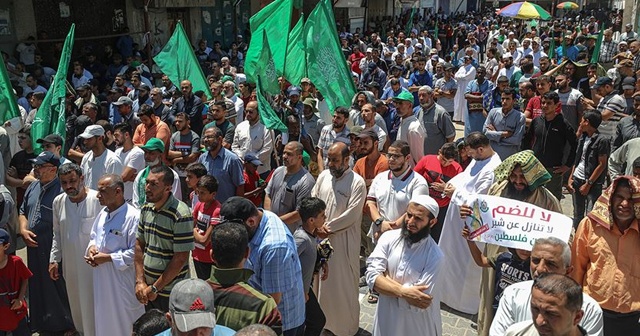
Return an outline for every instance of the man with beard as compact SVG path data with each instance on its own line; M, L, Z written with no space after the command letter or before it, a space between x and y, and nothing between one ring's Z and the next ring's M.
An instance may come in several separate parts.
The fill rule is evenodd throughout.
M315 183L312 175L302 166L303 162L303 145L299 142L295 141L291 141L285 145L283 152L283 165L275 169L266 187L265 192L264 209L274 212L288 227L292 234L302 224L298 206L303 199L310 196L311 191Z
M349 129L346 124L349 119L349 111L343 107L338 107L334 112L331 125L327 125L323 127L320 136L317 146L317 160L319 171L323 171L328 161L328 149L333 144L335 139L340 137L348 139Z
M141 207L140 218L136 238L134 257L136 283L135 288L136 297L140 303L144 304L147 311L156 308L164 312L169 311L169 295L174 285L181 280L187 277L189 272L188 261L190 251L194 249L193 220L189 207L172 194L172 186L178 177L171 169L163 165L152 167L145 177L145 194L147 203Z
M414 109L414 113L423 126L427 135L424 142L424 155L431 155L437 154L442 145L449 142L453 142L456 132L455 128L449 114L442 106L435 102L433 89L429 86L422 86L418 91L419 101L420 105Z
M571 261L572 257L570 247L566 242L554 237L537 239L533 245L530 258L530 273L532 280L515 283L504 289L489 334L491 336L504 336L506 330L516 323L532 320L531 302L532 298L532 287L536 280L543 274L569 275L572 270ZM586 335L603 336L602 310L594 299L583 291L582 295L583 301L581 306L584 316L579 325L587 331Z
M206 150L207 151L199 155L198 162L203 164L206 168L209 175L215 177L218 182L218 190L216 194L216 199L221 203L233 196L244 196L245 192L245 182L243 172L243 164L240 158L231 151L222 146L223 140L222 132L218 127L214 126L205 130L202 141Z
M149 105L143 103L137 113L137 114L142 123L134 130L133 141L135 145L142 146L151 138L160 138L167 146L165 149L165 154L168 149L168 145L171 137L171 131L165 122L161 121L160 117L156 116L153 108ZM163 160L165 157L163 154Z
M293 235L279 217L270 211L259 209L246 198L233 196L221 205L220 216L225 221L238 221L246 227L249 237L249 252L245 264L253 273L249 279L249 284L256 289L273 297L277 304L282 318L283 336L303 335L305 316L305 290L303 285L302 272ZM356 316L356 330L358 321ZM355 294L357 301L357 290Z
M84 155L81 162L81 166L83 173L85 186L93 189L97 188L97 183L101 176L108 173L117 173L121 172L123 168L122 163L117 155L112 151L106 148L104 142L105 131L103 127L98 125L89 125L79 137L83 139L83 143L87 151Z
M52 153L46 151L31 160L34 165L34 173L37 180L30 184L25 193L23 202L19 210L19 217L20 233L27 246L27 259L29 268L33 273L33 277L29 278L30 326L32 331L42 333L52 333L74 331L74 325L69 306L65 284L63 277L56 280L51 279L48 270L53 237L53 214L52 205L54 200L61 192L60 182L57 176L59 161Z
M621 119L616 128L616 134L613 140L612 148L612 152L616 150L621 146L630 140L640 137L640 95L635 95L632 100L633 108L633 113Z
M325 125L324 120L320 118L317 114L318 112L316 99L309 97L304 99L303 104L303 113L304 119L303 124L305 132L312 137L313 143L318 143L322 129ZM295 140L296 139L288 138L291 140Z
M614 180L611 184L597 200L591 212L579 223L572 246L572 262L573 270L570 276L581 285L584 291L595 299L603 310L604 335L640 335L640 284L635 272L638 265L637 258L640 252L640 238L638 234L638 223L640 216L637 210L640 197L640 179L629 176L622 176Z
M245 109L245 114L246 120L239 122L236 127L234 133L234 139L232 143L232 151L239 157L244 158L246 154L250 153L256 155L263 165L257 167L257 171L262 179L266 179L271 171L271 156L274 146L273 135L273 131L270 130L261 122L258 109L258 104L255 100L248 103Z
M204 106L201 100L193 94L193 88L192 83L188 80L183 80L180 84L180 89L183 95L183 96L175 100L171 108L171 114L175 116L179 112L185 112L190 118L191 127L196 134L201 134L203 129L203 124L202 111Z
M94 306L93 275L92 269L87 266L83 257L90 240L90 235L94 220L102 208L97 197L97 192L85 186L81 168L73 163L61 165L58 171L58 175L64 194L58 195L53 202L53 239L50 256L49 273L52 280L59 280L59 264L62 260L62 272L66 283L72 317L78 332L92 335L95 331L95 317L93 313Z
M207 117L213 120L204 127L205 131L211 127L214 126L221 130L224 134L223 139L224 140L222 145L227 149L231 149L232 144L235 133L235 125L229 121L226 117L226 108L227 104L224 100L209 103L209 109Z
M466 90L469 85L474 78L478 78L476 68L473 66L471 57L465 57L464 62L455 73L454 78L457 82L458 87L454 99L454 107L453 121L458 122L468 122L468 107L467 102L472 103L481 103L482 99L475 99L472 101ZM487 70L482 74L483 82ZM465 134L466 132L466 126L465 128Z
M516 93L512 88L506 88L501 94L501 107L492 109L489 113L485 121L483 128L483 133L489 138L492 148L503 160L515 153L519 150L524 135L525 127L525 117L523 113L514 108Z
M478 68L476 75L476 79L472 80L466 87L462 89L463 97L467 100L462 104L467 104L467 112L464 117L465 125L464 131L465 137L474 132L481 132L488 112L484 109L483 104L484 96L493 89L494 85L492 82L486 80L486 69L482 66Z
M349 168L349 150L347 145L341 142L337 142L329 147L328 154L328 169L320 174L310 196L322 199L327 206L326 211L326 222L323 228L318 230L318 236L328 236L330 242L334 249L334 254L328 262L331 275L328 279L320 283L318 299L327 320L325 328L337 335L354 335L358 331L360 307L358 300L359 259L359 234L366 189L365 181Z
M147 202L145 188L146 180L152 169L159 166L164 166L162 159L165 146L161 139L155 138L150 138L145 145L140 147L144 152L144 157L146 168L138 172L133 182L132 204L139 209ZM171 186L172 195L178 199L182 199L182 196L180 182L178 174L173 170L169 168L169 170L173 173L172 188Z
M536 157L533 151L528 150L511 155L494 170L494 182L487 194L495 196L523 201L554 212L562 212L559 201L544 185L551 180L551 176L543 165ZM478 321L479 335L486 335L493 318L493 307L495 279L495 272L489 268L483 268L482 273L482 279L480 283L480 303ZM489 258L496 256L507 250L497 245L486 244L483 254ZM463 219L471 213L471 208L463 204L460 208L460 214Z
M556 92L558 94L561 105L562 114L571 127L576 130L581 119L584 108L582 102L583 94L578 90L570 86L570 79L566 74L562 73L557 75L555 80L557 88Z
M498 76L506 76L511 82L511 79L514 73L520 70L520 68L514 65L514 56L510 53L506 52L502 57L502 61L499 72L498 71Z
M374 251L367 261L366 281L370 289L378 291L381 296L376 308L373 330L373 336L400 335L419 335L434 336L443 334L440 312L441 282L445 278L441 278L444 255L430 235L430 229L436 224L439 211L437 201L425 194L412 196L406 209L405 219L400 230L392 230L382 235Z
M276 137L276 150L279 157L281 157L284 149L284 147L287 143L296 141L301 143L309 156L313 164L317 166L316 162L317 156L316 148L313 140L309 134L305 132L304 135L301 131L302 127L300 122L300 118L296 115L290 115L285 119L288 131L287 136L287 142L283 141L283 137ZM309 166L310 171L312 166ZM311 162L308 164L311 165Z
M114 126L114 139L118 147L115 152L115 153L120 159L123 165L123 169L120 175L123 181L124 185L123 191L126 202L131 203L133 196L133 183L138 173L145 168L144 151L137 146L134 145L132 137L133 131L129 124L124 122Z
M459 205L466 204L469 194L486 194L494 181L494 170L501 162L498 154L494 152L487 137L483 133L475 132L466 137L467 152L473 159L466 169L448 182L445 186L444 193L452 199L446 215L439 244L444 253L451 262L450 267L443 269L444 277L448 281L444 283L442 301L452 308L470 314L477 314L479 302L478 296L481 270L472 260L467 244L460 237L460 233L464 224L460 219Z

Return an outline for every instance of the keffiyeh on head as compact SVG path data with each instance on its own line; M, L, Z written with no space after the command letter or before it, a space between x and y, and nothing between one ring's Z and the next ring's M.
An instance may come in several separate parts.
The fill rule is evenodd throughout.
M508 179L515 166L519 165L521 168L530 190L532 191L548 182L551 178L551 176L547 170L539 160L535 156L533 150L526 150L514 154L510 156L499 165L494 171L495 177L494 182L498 183Z
M621 180L627 180L631 189L633 209L636 219L640 219L640 179L630 176L620 176L614 180L608 188L602 193L594 204L592 211L587 214L589 218L605 228L610 229L614 223L611 208L611 198Z

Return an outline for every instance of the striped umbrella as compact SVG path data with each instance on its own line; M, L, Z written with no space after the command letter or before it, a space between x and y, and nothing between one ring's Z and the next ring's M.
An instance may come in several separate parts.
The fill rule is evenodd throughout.
M567 1L568 2L563 2L558 4L555 8L569 10L574 9L578 9L579 7L579 5L578 4L573 2Z
M547 20L551 18L551 16L548 12L538 5L526 1L522 2L513 3L499 10L497 14L508 17L512 17L520 19L538 19Z

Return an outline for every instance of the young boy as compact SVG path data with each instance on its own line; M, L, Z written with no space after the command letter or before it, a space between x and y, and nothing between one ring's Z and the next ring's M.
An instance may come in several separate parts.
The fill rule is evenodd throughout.
M493 257L485 257L474 241L467 240L470 232L466 226L462 231L462 235L467 241L469 249L475 263L480 267L486 268L490 267L494 269L495 273L495 285L493 305L493 313L495 314L502 294L505 288L510 285L519 282L531 280L530 269L530 260L531 252L526 250L509 248L509 250ZM490 325L492 321L488 321Z
M189 197L191 201L191 208L193 209L198 202L198 196L196 192L197 184L200 178L208 174L205 166L201 163L197 162L193 162L185 168L186 176L185 180L189 189L191 190Z
M320 335L326 322L325 316L311 287L318 253L317 250L317 239L315 233L316 230L324 225L326 218L325 212L326 206L325 202L318 198L312 197L302 199L300 203L299 208L302 224L294 233L294 238L296 243L302 271L304 288L308 288L307 302L306 303L305 335ZM325 262L322 267L322 272L321 279L326 280L328 273L327 263Z
M17 204L22 204L22 202L25 191L29 184L29 182L25 182L24 178L32 172L32 164L30 160L36 157L30 135L31 126L25 126L18 132L18 141L19 145L22 150L16 153L11 160L6 175L6 185L17 188L17 199L16 197Z
M255 154L249 153L244 156L244 167L245 193L244 197L248 199L258 207L262 206L263 198L263 192L267 184L260 177L257 171L257 167L264 165Z
M194 266L198 278L205 280L209 279L213 262L211 255L211 234L214 226L219 223L220 204L215 198L218 187L218 181L212 176L206 175L201 177L197 183L196 192L199 200L193 208L195 249L192 252Z
M28 280L33 274L27 267L19 257L6 254L10 244L10 239L9 234L5 229L0 229L0 322L0 336L5 336L9 331L15 336L31 335L26 319L27 311L27 305L25 300L25 296L27 289Z

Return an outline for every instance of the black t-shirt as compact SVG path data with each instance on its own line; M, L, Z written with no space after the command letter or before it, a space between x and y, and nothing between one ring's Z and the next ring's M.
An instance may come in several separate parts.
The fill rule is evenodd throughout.
M530 263L529 259L525 260L521 260L516 253L504 252L492 258L488 258L489 263L495 272L495 285L493 306L494 312L497 310L500 299L505 288L517 282L527 281L531 279L530 270Z
M24 149L15 154L12 158L10 162L10 167L15 167L18 173L18 178L22 179L31 172L32 168L32 164L29 160L35 158L37 156L33 153L27 153Z

